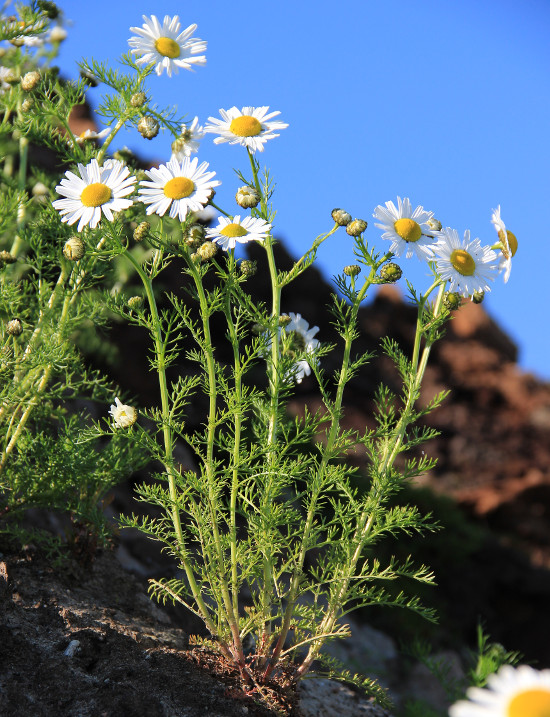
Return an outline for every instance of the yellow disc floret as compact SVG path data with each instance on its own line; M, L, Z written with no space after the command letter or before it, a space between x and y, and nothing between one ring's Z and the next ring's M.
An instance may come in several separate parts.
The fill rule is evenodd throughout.
M422 231L421 228L417 222L409 218L400 218L394 222L394 229L399 236L407 242L415 242L419 240L422 235Z
M195 185L193 181L186 177L176 177L169 180L164 187L164 193L166 197L176 200L190 196L195 189Z
M106 203L111 199L112 193L111 189L106 185L102 183L93 183L86 186L82 192L80 198L83 205L87 207L97 207Z
M533 689L523 691L515 696L510 702L507 709L507 717L550 717L550 692L546 689Z
M230 223L223 228L220 232L221 235L232 238L245 236L248 232L243 226L237 223Z
M259 135L262 130L261 124L255 117L247 115L242 115L232 120L230 126L230 131L234 134L241 137L250 137Z
M472 276L475 272L476 266L475 261L471 255L466 251L462 249L455 249L451 254L450 261L455 270L464 276Z
M167 57L171 59L178 58L181 53L181 49L177 42L171 38L165 37L159 37L155 42L155 48L160 55Z

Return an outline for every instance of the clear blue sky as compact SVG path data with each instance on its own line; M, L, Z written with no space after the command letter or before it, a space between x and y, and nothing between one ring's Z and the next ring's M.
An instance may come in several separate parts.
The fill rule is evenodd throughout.
M550 380L548 286L550 282L549 178L550 174L550 42L550 3L546 0L353 0L334 3L281 0L275 3L180 2L95 0L94 4L59 0L71 25L58 62L66 76L77 77L76 59L114 60L128 49L129 27L142 24L141 15L179 15L184 27L197 22L196 36L208 41L207 66L173 76L151 77L148 85L158 105L175 104L190 120L197 114L202 124L221 108L268 105L290 126L258 156L269 166L276 181L276 232L296 255L303 253L317 234L331 228L330 210L337 206L369 221L368 240L387 250L372 217L373 207L401 195L433 212L445 224L492 244L497 236L490 222L491 209L500 204L505 225L518 236L519 246L508 285L498 281L484 306L520 346L520 366ZM210 162L224 184L216 197L230 212L237 183L231 167L249 170L244 150L231 145L214 146L209 134L201 145L199 157ZM328 277L353 261L352 242L342 230L321 247L319 265ZM119 141L143 156L167 161L170 152L168 136L149 141L130 131ZM420 287L426 286L425 267L415 258L401 261L406 274ZM91 90L90 101L97 105L101 88Z

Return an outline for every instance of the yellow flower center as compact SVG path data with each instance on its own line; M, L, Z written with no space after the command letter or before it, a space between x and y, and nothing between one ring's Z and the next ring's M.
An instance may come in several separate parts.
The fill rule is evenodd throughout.
M237 136L245 137L258 136L262 130L261 123L254 117L246 115L242 115L232 120L230 127L230 131Z
M401 218L394 222L394 228L397 234L407 242L415 242L419 240L422 234L421 228L417 222L409 218Z
M523 691L515 696L510 702L507 709L507 717L550 717L550 691L546 689L533 689Z
M507 229L507 234L508 244L510 248L512 258L516 254L518 247L518 241L515 235ZM505 247L506 243L503 231L499 231L498 235L501 241ZM505 250L503 253L506 256Z
M249 232L241 225L237 223L230 223L223 228L220 232L221 235L232 238L245 236Z
M159 37L155 42L155 48L160 55L173 59L179 57L181 53L181 49L177 42L171 38L165 37Z
M451 253L450 260L452 265L462 276L471 276L474 274L476 266L474 259L468 252L462 249L456 249Z
M193 181L186 177L176 177L169 180L164 187L164 193L166 197L176 200L187 197L194 191L195 185Z
M87 207L97 207L106 203L111 199L112 193L111 189L106 185L102 183L93 183L86 186L82 192L80 198L83 205Z

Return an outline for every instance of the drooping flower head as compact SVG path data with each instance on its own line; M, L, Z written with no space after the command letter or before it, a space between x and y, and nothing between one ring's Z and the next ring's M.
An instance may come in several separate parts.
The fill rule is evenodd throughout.
M131 426L136 422L138 415L137 411L134 407L127 405L121 403L117 396L115 399L115 404L110 406L109 414L113 417L116 428L127 428Z
M471 240L469 230L465 231L462 241L456 230L447 227L439 233L439 239L433 246L433 251L436 256L436 270L440 277L450 282L449 291L459 293L465 296L472 296L475 292L490 291L490 282L493 281L498 272L498 258L495 252L488 246L482 247L478 238Z
M495 227L499 238L499 244L493 248L500 249L502 255L500 259L499 270L504 273L504 283L508 281L511 272L512 258L516 253L518 246L518 242L516 236L507 229L500 215L500 205L492 212L491 221Z
M199 145L205 134L203 127L198 125L198 117L195 117L190 126L182 125L181 133L179 137L175 139L172 145L172 157L181 162L185 157L189 157L191 154L198 151Z
M550 713L550 669L539 671L525 665L515 668L509 665L503 665L497 673L489 676L486 688L471 687L467 692L468 700L461 700L449 708L449 717L548 717Z
M113 213L126 209L133 204L133 199L124 199L133 192L136 180L134 176L130 175L129 169L120 160L107 160L101 168L95 158L87 165L78 164L79 176L70 171L65 172L66 176L56 188L57 192L66 198L56 200L52 203L55 209L59 211L62 216L62 221L71 225L78 221L78 232L86 225L95 228L104 214L109 221L113 221Z
M241 219L239 214L231 219L227 217L219 217L217 226L207 230L207 237L221 246L223 250L234 249L237 243L247 243L250 241L264 241L266 237L271 229L271 225L262 219L248 216Z
M409 198L397 197L398 204L397 209L392 201L385 202L385 206L378 205L372 215L381 222L374 225L383 230L382 238L392 241L390 249L396 256L410 258L415 255L422 260L431 260L435 232L427 222L433 217L433 212L426 212L422 206L417 206L413 212Z
M148 17L143 14L144 25L140 27L130 27L131 32L138 34L128 40L132 53L138 56L137 64L144 65L155 63L156 74L160 76L165 69L170 78L173 72L178 73L180 68L193 71L193 65L205 65L206 57L198 53L206 52L207 43L197 38L190 39L197 27L196 23L189 26L180 33L181 24L177 15L172 18L165 15L162 26L155 15Z
M263 151L265 142L279 136L277 131L288 127L288 124L278 121L272 121L272 118L280 114L279 110L268 114L269 107L243 107L241 111L235 106L227 110L219 109L222 120L212 117L208 118L211 123L205 126L205 132L214 133L220 135L213 140L215 144L223 143L238 144L246 147L252 152Z
M212 189L221 183L217 180L212 180L216 172L208 172L208 163L204 162L198 165L198 158L190 159L185 157L180 164L173 156L167 164L149 170L145 172L151 181L141 181L139 192L139 200L147 205L147 215L154 213L163 216L170 209L169 216L183 221L188 213L201 211L208 202Z

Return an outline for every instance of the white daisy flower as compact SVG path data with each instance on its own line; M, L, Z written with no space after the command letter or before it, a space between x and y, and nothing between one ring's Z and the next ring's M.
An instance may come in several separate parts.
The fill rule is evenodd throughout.
M115 404L110 406L109 414L113 417L116 428L127 428L131 426L136 422L138 415L137 411L134 407L127 405L121 403L117 396L115 399Z
M320 328L316 326L309 328L309 323L298 313L289 312L290 322L282 329L278 329L281 339L280 346L282 354L292 357L307 354L312 354L320 344L319 340L314 338ZM288 380L292 380L297 383L301 383L304 377L311 375L311 364L313 357L307 359L303 358L297 360L285 377ZM271 338L269 337L267 342L266 353L271 349Z
M13 80L14 78L13 71L9 68L0 65L0 94L2 94L6 91L10 89L11 86L7 80Z
M223 250L234 249L237 243L246 243L250 241L264 241L271 229L271 225L262 219L250 217L244 217L241 221L240 214L232 218L224 217L219 217L217 226L207 230L206 237L219 244Z
M133 200L123 198L133 192L136 180L122 162L117 160L107 160L101 168L95 158L87 165L78 164L79 176L70 171L65 172L66 176L56 188L57 192L66 198L56 200L51 204L62 214L62 221L71 225L78 221L78 231L88 224L91 229L95 228L104 214L109 221L113 221L113 213L126 209L133 204Z
M509 665L501 666L498 673L489 676L487 688L470 687L467 692L468 700L461 700L449 708L449 717L548 717L550 713L550 669L539 671L525 665L515 668Z
M252 152L263 151L265 142L279 136L276 131L287 128L288 124L278 121L269 121L274 117L280 114L279 110L268 114L269 106L257 107L243 107L241 111L235 106L228 110L220 109L222 120L212 117L207 118L213 123L206 126L204 131L221 135L213 140L215 144L228 142L232 144L239 144L246 147Z
M145 171L151 181L141 181L138 200L148 205L147 214L155 213L162 216L170 209L169 216L183 221L188 213L201 211L207 203L211 195L211 190L221 182L213 179L215 172L207 172L208 163L204 162L197 166L198 158L190 159L186 157L180 164L173 156L167 164Z
M97 139L102 139L110 133L111 129L109 128L105 128L99 132L89 129L87 129L83 132L78 135L79 136L74 135L75 141L80 144L82 144L88 140Z
M492 248L501 250L502 255L500 259L499 270L504 273L504 283L508 281L511 272L512 258L516 253L518 246L518 242L516 237L513 233L506 229L506 227L500 216L500 205L492 212L491 220L498 234L500 242Z
M421 260L430 260L433 256L432 252L434 237L437 233L430 226L428 222L433 216L433 212L428 212L418 205L413 212L409 198L402 199L398 196L398 207L391 201L385 202L385 207L378 205L372 215L381 222L374 225L383 230L382 238L392 241L390 249L398 258L404 255L408 259L415 255Z
M489 282L493 281L498 271L498 259L496 253L488 246L482 247L478 238L470 240L470 230L465 231L463 240L460 239L457 231L448 227L439 232L439 239L433 246L437 272L442 279L450 281L449 290L466 296L470 296L479 291L490 291Z
M189 157L192 153L198 151L199 145L205 134L203 127L198 125L198 117L195 117L190 126L182 125L181 134L172 144L172 157L181 162L185 157Z
M160 76L164 69L170 78L173 71L178 74L179 68L193 70L193 65L204 65L206 61L206 56L198 54L206 51L207 43L197 38L190 39L198 25L192 24L180 33L181 24L177 15L172 18L166 15L161 26L156 16L147 17L143 14L144 25L140 27L133 27L129 29L139 35L131 37L128 41L133 54L140 56L136 61L138 65L147 65L155 62L155 73Z

